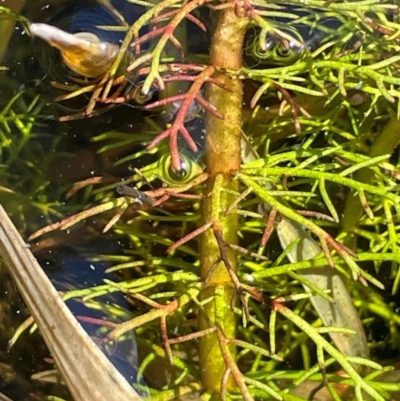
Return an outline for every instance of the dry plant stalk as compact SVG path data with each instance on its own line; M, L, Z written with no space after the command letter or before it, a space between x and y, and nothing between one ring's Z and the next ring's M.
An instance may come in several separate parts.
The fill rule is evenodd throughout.
M38 326L45 341L60 370L75 401L118 401L122 400L141 401L142 399L111 363L84 330L67 307L57 291L49 280L21 237L2 206L0 206L0 255L9 270Z

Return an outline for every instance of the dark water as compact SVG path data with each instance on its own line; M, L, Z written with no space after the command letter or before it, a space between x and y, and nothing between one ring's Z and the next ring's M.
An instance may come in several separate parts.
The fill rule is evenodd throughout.
M130 174L127 164L114 168L112 164L128 150L99 157L90 138L107 130L121 131L134 134L144 123L145 114L138 109L129 108L130 114L128 118L125 107L93 119L60 123L57 117L83 108L88 100L84 97L59 106L52 101L57 92L50 84L54 67L62 74L66 73L58 57L50 52L48 46L27 36L21 25L17 25L9 46L9 50L3 63L10 69L0 75L1 107L5 107L13 96L19 97L14 104L14 111L25 115L37 95L41 96L37 106L37 112L40 116L25 138L18 125L11 121L8 137L15 145L3 147L0 162L9 166L8 170L0 172L0 184L10 189L14 193L0 192L0 202L10 214L24 237L41 227L83 209L89 199L86 193L78 194L70 200L66 200L66 194L73 182L95 176L111 175L121 177ZM2 266L2 287L0 291L0 330L0 392L15 401L43 399L48 393L68 399L68 393L63 385L30 380L30 376L54 368L50 356L37 332L31 335L24 333L11 351L6 351L8 341L18 326L30 315ZM106 274L105 270L113 264L107 261L93 261L93 255L111 255L130 245L115 235L98 235L107 220L100 217L97 221L50 240L51 244L41 240L32 243L32 250L57 290L64 291L103 284L103 279L117 280L115 273ZM110 329L99 325L102 319L115 323L134 317L137 312L127 301L122 293L98 298L93 305L79 301L69 300L67 304L86 330L120 372L134 385L137 380L138 354L136 341L133 333L117 344L110 345L102 341ZM87 25L88 13L86 7L95 3L89 2L83 6L77 2L51 2L38 1L29 3L22 13L35 22L56 22L70 16L67 22L71 26ZM130 5L125 1L117 1L116 6L130 24L142 13L144 8ZM90 9L96 22L112 25L112 21L99 12ZM122 316L113 316L111 307L118 307ZM123 33L118 33L117 41L123 38ZM142 379L142 390L146 386ZM132 119L136 122L133 128Z

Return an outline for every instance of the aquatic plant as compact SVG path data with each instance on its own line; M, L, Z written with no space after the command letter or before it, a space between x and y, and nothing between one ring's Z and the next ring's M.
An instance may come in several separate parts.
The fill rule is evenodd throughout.
M58 97L59 102L87 93L92 95L85 111L61 117L64 121L98 115L119 104L135 100L146 110L161 109L169 116L162 127L153 120L136 136L119 132L107 132L92 139L105 144L102 151L132 145L132 153L117 162L138 165L131 177L117 177L111 185L101 176L76 183L69 196L90 185L97 204L36 232L30 239L60 229L69 230L80 221L104 214L110 217L103 230L112 230L130 244L130 249L114 255L98 255L94 258L115 261L112 271L134 271L134 278L66 293L65 299L77 298L88 301L110 292L122 291L137 308L135 318L115 325L104 337L111 342L133 329L143 353L138 376L144 376L151 389L151 399L168 400L191 393L204 400L222 399L305 400L315 396L325 400L369 399L384 400L400 390L397 373L386 382L391 367L383 367L376 351L390 344L398 351L400 319L384 290L396 296L399 284L398 220L399 210L397 144L399 140L400 80L399 76L398 5L391 2L366 1L350 2L232 0L222 1L192 0L167 0L156 2L131 1L147 8L141 17L125 30L127 35L109 71L99 78L55 86L69 92ZM191 54L183 34L190 24L210 34L209 55ZM370 326L383 321L387 328L379 342ZM204 140L195 136L196 125L204 120ZM139 160L147 154L160 159L142 166ZM179 56L168 57L174 45ZM145 144L146 149L134 150L137 143Z

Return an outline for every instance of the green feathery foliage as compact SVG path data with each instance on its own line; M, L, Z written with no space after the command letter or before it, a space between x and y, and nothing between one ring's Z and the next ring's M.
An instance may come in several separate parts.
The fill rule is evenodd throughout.
M190 393L202 400L307 400L314 395L325 400L389 400L400 392L399 373L382 359L388 349L397 355L400 347L398 301L400 277L399 228L400 211L398 146L400 132L399 5L390 1L365 0L352 2L233 0L166 0L159 2L130 1L145 8L133 25L121 27L127 34L109 72L98 80L55 85L65 92L56 99L62 102L84 94L90 98L86 110L60 118L64 121L96 116L128 102L155 114L145 118L135 134L109 130L92 137L101 154L125 149L115 166L131 164L132 176L94 177L75 183L69 194L71 208L77 192L85 188L86 208L38 231L30 239L59 230L72 230L77 223L104 216L104 231L112 230L129 247L114 254L93 255L91 260L112 262L109 272L119 272L122 280L105 280L104 285L68 291L63 299L75 298L98 309L103 295L121 291L136 307L132 318L123 321L110 307L106 314L115 325L100 334L110 343L134 329L142 357L137 380L143 377L150 387L152 400L167 401ZM57 212L49 198L27 202L39 190L46 194L47 178L31 181L35 166L24 164L20 155L31 150L35 124L41 123L41 96L29 97L19 92L1 112L2 158L2 190L15 198L18 190L8 191L16 177L33 189L19 197L18 204L37 207L49 214ZM200 31L206 28L210 43L210 54L198 54L190 45L192 27ZM379 339L370 327L385 326ZM21 131L19 135L9 129L10 121ZM25 206L19 209L21 218L28 216ZM130 64L126 67L126 52L131 52ZM6 205L16 204L5 198Z

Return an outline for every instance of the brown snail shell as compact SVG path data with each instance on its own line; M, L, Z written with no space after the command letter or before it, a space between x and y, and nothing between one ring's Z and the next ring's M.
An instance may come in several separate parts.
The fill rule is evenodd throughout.
M83 32L71 34L60 29L54 26L42 23L32 23L29 28L32 35L37 37L46 41L52 46L60 50L64 63L74 72L84 77L91 78L96 78L105 74L109 69L117 56L119 49L118 45L106 42L101 42L95 34L88 32Z
M40 40L36 41L36 52L45 71L54 79L58 81L67 81L73 78L99 78L108 71L116 57L125 34L123 31L107 30L101 26L119 26L127 25L112 5L102 0L88 0L82 1L70 0L51 7L43 17L32 15L32 20L36 22L29 25L30 34ZM46 46L43 41L48 42Z

